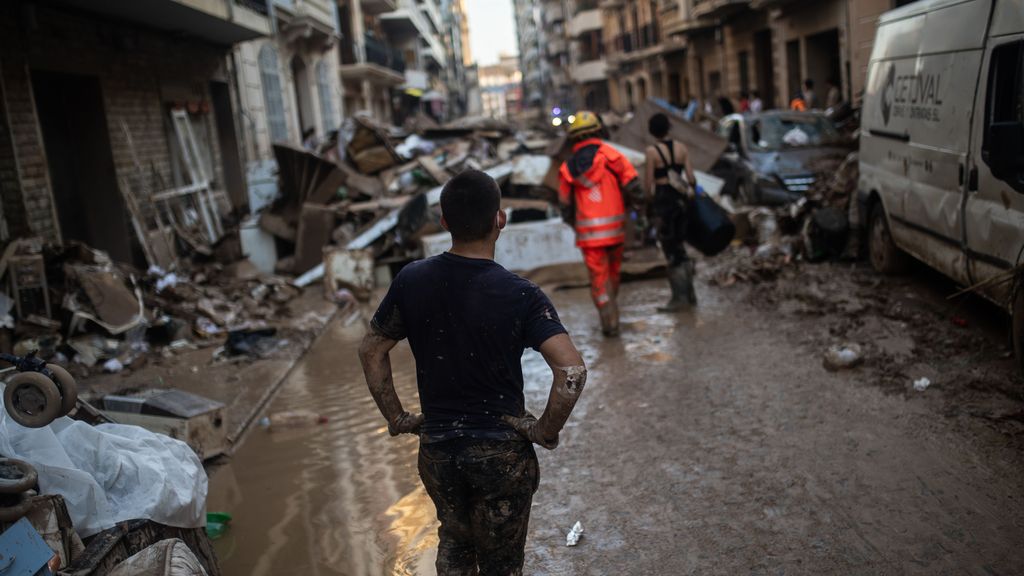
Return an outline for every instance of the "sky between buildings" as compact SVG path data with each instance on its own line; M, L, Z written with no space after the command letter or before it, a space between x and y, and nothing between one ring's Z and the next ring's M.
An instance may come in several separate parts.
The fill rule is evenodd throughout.
M481 65L498 64L500 53L513 54L517 53L516 38L516 28L512 4L512 0L466 0L465 5L467 13L470 38L470 46L474 60Z

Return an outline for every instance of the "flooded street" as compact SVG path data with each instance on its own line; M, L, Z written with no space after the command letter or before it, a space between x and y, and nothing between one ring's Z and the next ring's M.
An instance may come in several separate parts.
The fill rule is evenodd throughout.
M824 329L813 315L761 310L744 302L744 292L700 284L700 312L675 316L654 313L664 296L662 282L646 281L623 286L623 338L603 340L585 289L549 293L592 371L587 389L553 453L538 449L542 481L534 500L525 574L648 574L945 573L1010 574L1024 563L1018 544L1024 535L1020 446L1016 434L941 415L933 399L949 393L941 387L919 396L896 395L874 384L883 368L870 365L856 372L828 373L821 366L819 350L829 344L815 332ZM208 508L235 516L230 533L216 543L224 573L232 576L292 574L387 575L434 574L435 512L417 477L415 437L390 438L362 378L356 351L366 320L336 320L296 368L268 410L270 428L253 428L234 458L213 477ZM539 415L550 384L550 373L539 355L531 351L523 358L528 407ZM409 349L403 342L392 355L396 388L409 410L415 410L415 374ZM273 415L295 410L325 416L327 423L279 428ZM565 548L565 532L579 519L587 529L579 547Z

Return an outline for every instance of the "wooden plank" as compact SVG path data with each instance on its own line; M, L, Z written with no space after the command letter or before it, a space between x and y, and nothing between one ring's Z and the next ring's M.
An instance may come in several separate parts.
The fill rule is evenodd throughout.
M437 184L442 185L446 183L451 178L451 174L443 168L430 156L425 155L417 158L419 165L434 179Z
M336 217L334 209L323 205L308 203L303 205L300 216L296 246L294 269L298 272L304 272L323 262L323 247L330 243Z

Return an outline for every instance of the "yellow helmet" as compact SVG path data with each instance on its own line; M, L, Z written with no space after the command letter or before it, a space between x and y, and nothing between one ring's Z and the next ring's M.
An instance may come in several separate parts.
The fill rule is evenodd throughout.
M580 136L592 132L598 132L602 127L598 115L590 111L582 110L569 118L568 132L570 136Z

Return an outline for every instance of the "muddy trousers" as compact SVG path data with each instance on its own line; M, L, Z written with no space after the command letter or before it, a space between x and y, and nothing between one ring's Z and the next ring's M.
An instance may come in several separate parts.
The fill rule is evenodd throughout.
M590 279L592 299L597 307L601 308L607 305L617 297L619 287L624 248L623 243L610 246L594 247L581 247L584 260Z
M688 203L685 198L669 185L657 185L650 215L656 226L658 239L670 268L681 266L689 261L685 246L687 236L689 217Z
M522 576L524 552L532 498L539 481L539 467L533 446L525 441L482 440L462 438L433 443L421 443L418 464L420 476L428 493L435 505L440 523L436 568L438 576Z

